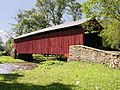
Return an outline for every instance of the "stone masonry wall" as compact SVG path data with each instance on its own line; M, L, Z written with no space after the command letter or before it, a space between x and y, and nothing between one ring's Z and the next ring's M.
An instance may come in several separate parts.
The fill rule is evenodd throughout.
M106 64L113 68L120 68L120 52L116 51L106 51L102 50L89 47L81 45L73 45L71 46L70 47L69 56L68 61L74 61L72 60L77 61L81 61L79 60L93 63L99 63Z

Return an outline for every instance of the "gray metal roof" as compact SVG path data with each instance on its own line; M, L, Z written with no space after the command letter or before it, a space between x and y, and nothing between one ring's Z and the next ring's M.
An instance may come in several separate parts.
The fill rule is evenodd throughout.
M91 19L89 18L85 19L83 19L78 21L70 22L58 25L57 25L50 27L38 30L30 33L24 34L14 38L14 39L18 39L32 35L34 35L40 33L54 30L59 29L70 27L79 25Z

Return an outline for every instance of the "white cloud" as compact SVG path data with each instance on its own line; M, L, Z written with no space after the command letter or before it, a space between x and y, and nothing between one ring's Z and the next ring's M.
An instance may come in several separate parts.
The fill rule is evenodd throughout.
M5 31L0 29L0 34L4 35L8 35Z

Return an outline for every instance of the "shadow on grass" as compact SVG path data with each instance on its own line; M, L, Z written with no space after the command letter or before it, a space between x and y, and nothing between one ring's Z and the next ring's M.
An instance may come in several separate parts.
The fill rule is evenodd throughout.
M17 74L19 73L16 73L12 74L1 74L0 77L1 77L4 79L0 81L0 90L73 90L71 88L75 86L71 85L67 85L60 83L53 83L49 85L44 86L40 85L35 85L28 83L19 83L18 84L17 79L24 76L22 75Z
M40 64L39 63L47 61L48 60L39 60L33 59L33 60L29 62L34 63Z
M67 85L59 83L53 83L49 85L45 86L37 85L28 84L18 83L10 83L0 82L0 90L73 90L70 88L74 86L71 85Z
M14 81L15 82L19 77L23 77L23 75L19 75L18 73L13 73L15 74L0 74L0 77L3 77L3 81Z

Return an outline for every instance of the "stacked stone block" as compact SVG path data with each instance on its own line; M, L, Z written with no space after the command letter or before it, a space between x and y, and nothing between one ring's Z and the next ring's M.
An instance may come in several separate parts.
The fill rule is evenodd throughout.
M92 63L99 63L106 64L113 68L120 68L120 52L118 51L107 51L93 48L82 45L74 45L70 46L69 52L69 56L68 61L84 61Z

